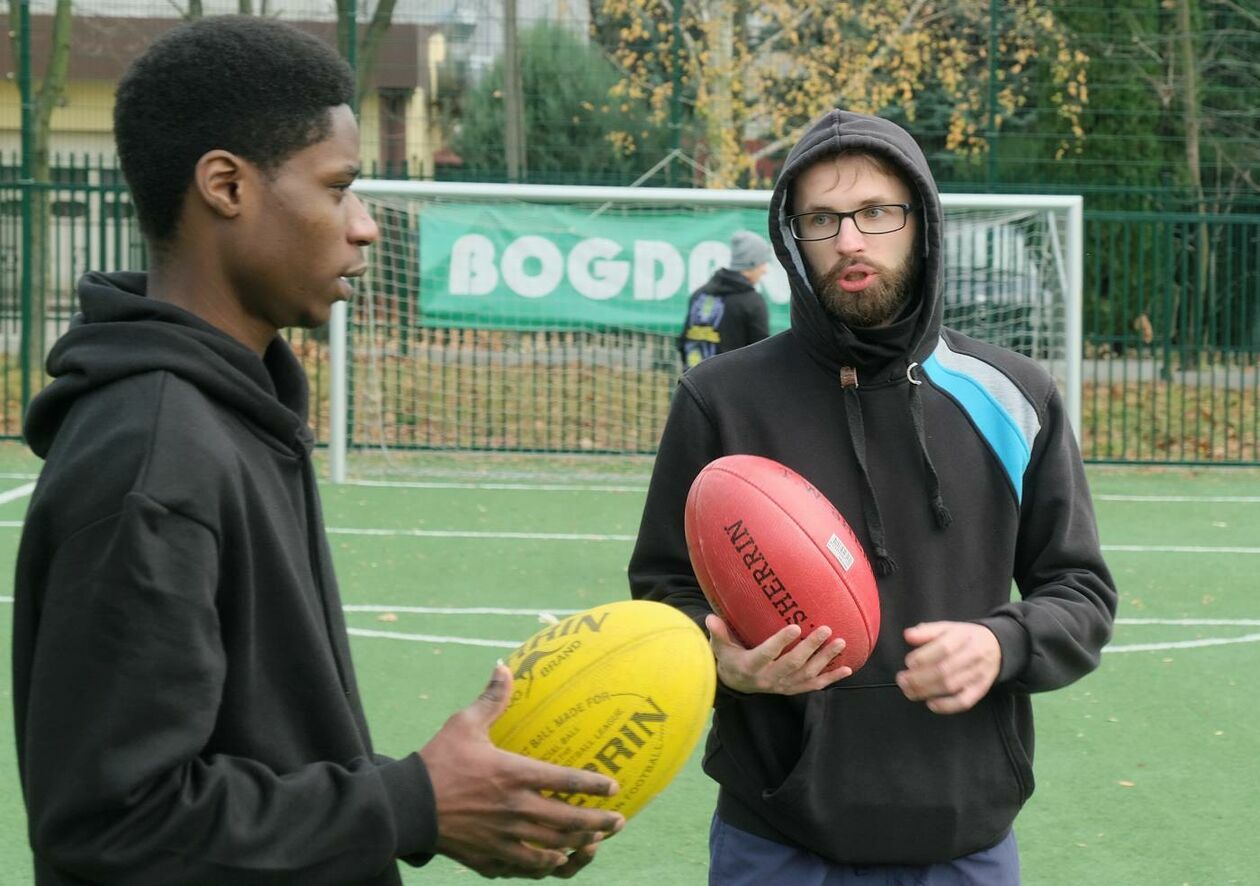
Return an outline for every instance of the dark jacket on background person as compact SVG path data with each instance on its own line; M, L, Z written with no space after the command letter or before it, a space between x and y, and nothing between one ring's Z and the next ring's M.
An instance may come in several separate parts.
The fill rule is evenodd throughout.
M395 857L433 853L437 834L432 785L417 753L396 762L374 754L356 685L312 467L305 373L286 343L277 337L263 357L183 309L146 298L143 274L89 275L80 285L81 315L48 357L54 382L32 402L25 430L31 448L47 461L29 506L17 563L13 666L17 750L39 886L98 883L155 884L399 884Z
M763 339L769 335L768 311L764 298L740 271L724 268L718 270L705 285L690 296L685 323L678 339L678 348L685 370L705 359L719 353L725 353Z
M824 690L793 696L735 693L720 686L703 767L719 784L718 815L739 829L844 863L926 864L947 861L991 846L1003 838L1032 790L1033 722L1029 693L1065 686L1096 667L1112 627L1117 594L1103 559L1081 459L1056 386L1047 372L1027 358L941 328L941 210L937 190L921 150L900 128L881 120L835 111L823 118L793 150L775 187L770 210L770 237L792 284L791 330L693 368L681 378L663 435L629 572L632 596L672 603L701 623L710 611L689 564L683 525L684 504L692 478L712 459L731 453L758 454L787 464L829 498L853 526L880 574L881 632L871 660L856 674ZM923 262L920 293L887 328L853 330L826 312L810 287L804 259L786 226L787 204L795 175L843 147L879 152L901 168L921 204ZM972 621L992 629L1003 656L997 683L972 710L944 716L906 699L894 681L909 650L902 633L907 626L935 620ZM1021 598L1011 601L1012 578Z

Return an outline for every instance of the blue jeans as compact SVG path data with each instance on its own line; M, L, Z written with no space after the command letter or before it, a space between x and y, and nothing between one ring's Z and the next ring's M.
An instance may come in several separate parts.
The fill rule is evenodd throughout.
M804 849L785 845L750 834L726 824L715 813L711 824L709 885L714 886L1018 886L1020 879L1019 856L1013 831L995 846L949 862L925 865L854 865L834 863Z

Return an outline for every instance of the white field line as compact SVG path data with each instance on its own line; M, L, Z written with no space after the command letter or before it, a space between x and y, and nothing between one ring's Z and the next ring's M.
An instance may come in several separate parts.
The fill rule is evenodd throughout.
M400 529L396 530L328 527L326 533L334 535L349 535L399 537L489 539L547 541L612 541L621 542L634 541L636 536L623 534L560 533L503 532L497 531Z
M11 489L0 494L0 505L22 498L29 496L35 488L36 482L30 482L21 486Z
M327 527L326 532L330 535L343 535L356 536L502 540L614 542L623 543L635 541L636 536L628 534L560 533L459 530L389 529L342 527ZM1225 554L1260 555L1260 547L1204 546L1102 545L1102 552L1117 552L1189 554ZM0 521L0 529L20 529L23 521Z
M1156 625L1189 626L1260 626L1260 619L1217 619L1195 618L1173 619L1149 618L1118 618L1115 623L1123 625L1143 626Z
M565 492L592 492L641 493L647 491L648 481L644 480L633 484L569 484L538 482L485 481L481 482L427 481L350 480L343 485L389 489L509 490L516 491ZM1260 504L1260 496L1208 495L1118 494L1098 493L1093 496L1094 501L1121 502L1177 503L1235 503ZM10 475L21 479L27 475Z
M500 641L483 639L421 634L415 634L353 628L347 628L347 633L352 636L420 642L514 649L524 641Z
M1104 647L1104 653L1119 653L1198 648L1256 642L1260 641L1260 632L1236 637L1220 638L1203 638L1195 640L1157 643L1114 645ZM1142 626L1160 625L1171 626L1260 626L1260 619L1200 619L1119 618L1115 621L1119 625Z
M1103 653L1120 653L1199 648L1256 642L1260 641L1260 633L1255 633L1229 638L1209 638L1187 641L1111 646L1104 647Z
M553 492L585 492L642 493L647 490L647 482L635 485L571 484L511 482L400 481L388 481L350 480L343 485L375 488L400 489L499 490ZM1094 501L1119 502L1175 503L1237 503L1260 504L1260 496L1232 496L1228 495L1208 496L1174 495L1099 494L1093 495Z
M380 612L436 614L535 615L567 615L580 610L539 610L501 609L490 607L448 609L429 607L345 606L346 612ZM1194 640L1139 644L1114 645L1103 648L1105 654L1199 648L1256 642L1260 641L1260 632L1236 637L1204 638ZM514 648L524 641L496 641L483 639L348 628L349 634L356 636L424 642ZM1224 626L1249 626L1260 625L1260 619L1120 619L1115 620L1118 625Z
M634 485L570 484L491 482L415 481L348 481L345 485L376 488L403 489L499 490L538 492L592 492L641 493L646 491L648 484Z
M1226 496L1147 495L1117 494L1098 494L1093 496L1095 501L1126 502L1179 503L1260 503L1260 496Z
M633 542L637 536L626 534L556 533L506 532L500 531L396 529L354 528L350 527L326 527L326 533L332 535L391 537L510 540L551 541ZM21 529L23 521L0 521L0 529Z
M1102 551L1107 552L1167 553L1208 554L1244 554L1249 555L1260 554L1260 547L1204 546L1184 546L1180 545L1164 546L1122 545L1102 545Z
M342 608L348 613L365 612L452 615L542 616L547 615L568 615L582 610L556 609L523 609L488 607L474 607L452 608L378 605L347 605ZM506 641L454 636L410 633L349 627L346 631L352 636L420 642L500 648L516 648L522 641ZM1105 654L1199 648L1247 643L1260 642L1260 632L1241 636L1141 644L1112 645L1104 648ZM1163 625L1168 626L1260 626L1260 619L1192 619L1118 618L1115 624L1135 626ZM0 595L0 603L13 603L13 598Z
M641 493L647 490L647 480L638 484L614 485L592 484L569 484L506 482L401 481L352 480L343 485L377 488L419 489L488 490ZM1093 496L1094 501L1169 503L1233 503L1260 504L1260 496L1241 496L1219 495L1214 496L1113 494L1098 493ZM38 479L38 474L19 472L0 472L0 479L33 480Z
M369 605L352 604L342 607L347 613L360 612L380 612L418 614L460 615L531 616L536 618L571 615L582 610L560 609L525 609L490 607L436 607ZM524 641L501 641L473 638L408 633L347 627L347 632L353 636L388 639L514 649Z
M363 612L456 615L469 615L527 616L542 617L548 615L562 616L575 614L584 610L572 609L525 609L490 607L432 607L410 606L366 605L343 605L343 610L347 612Z

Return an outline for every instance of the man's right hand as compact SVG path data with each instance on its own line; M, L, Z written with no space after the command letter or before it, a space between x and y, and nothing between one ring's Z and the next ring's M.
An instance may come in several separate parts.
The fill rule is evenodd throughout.
M798 625L788 625L754 648L748 649L739 643L721 618L713 614L706 616L705 624L710 634L710 644L715 655L718 678L730 689L744 693L769 693L792 695L821 689L851 675L853 670L846 666L824 673L823 669L844 650L845 642L840 638L827 642L831 635L831 628L819 627L785 655L784 650L800 637L801 629Z
M468 707L452 716L420 752L434 789L438 822L437 851L487 877L570 877L592 860L598 841L624 827L624 818L618 813L570 805L562 800L541 796L540 790L605 797L617 793L617 782L596 773L549 764L498 749L489 741L488 729L506 707L512 688L512 673L500 663L482 695Z

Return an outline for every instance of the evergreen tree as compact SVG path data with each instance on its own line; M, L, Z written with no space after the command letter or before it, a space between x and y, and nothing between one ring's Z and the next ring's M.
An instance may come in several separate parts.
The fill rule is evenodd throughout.
M525 182L628 185L668 154L670 139L664 128L648 122L646 110L628 98L613 99L608 92L620 79L612 65L594 48L564 29L543 23L520 33L521 74L525 99L526 168L521 179ZM464 99L461 118L452 146L463 161L461 177L480 180L504 180L504 72L501 60Z

